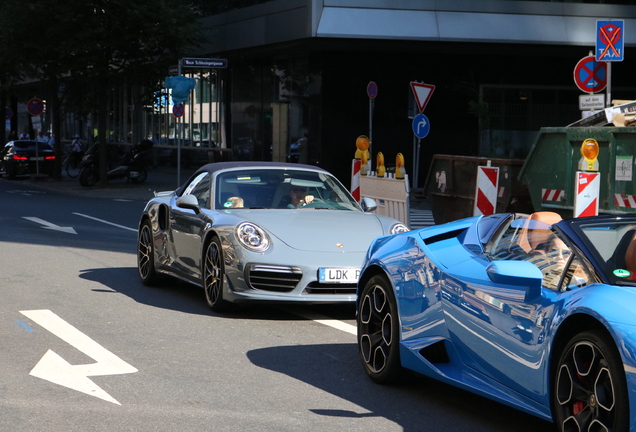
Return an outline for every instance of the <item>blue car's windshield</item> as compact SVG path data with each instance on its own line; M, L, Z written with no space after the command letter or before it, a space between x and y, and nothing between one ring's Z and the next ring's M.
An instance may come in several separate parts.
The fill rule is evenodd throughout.
M613 283L632 281L636 283L636 222L633 218L627 219L616 218L608 221L584 223L578 223L575 229L592 251L608 279Z
M265 169L260 167L231 170L219 173L214 181L214 208L219 209L243 208L286 209L309 209L362 210L349 193L334 177L327 173L301 170L275 168Z

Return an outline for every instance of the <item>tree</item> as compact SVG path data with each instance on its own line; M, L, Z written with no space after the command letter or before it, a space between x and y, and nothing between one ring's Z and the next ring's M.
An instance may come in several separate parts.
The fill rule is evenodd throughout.
M60 106L63 100L57 91L60 81L68 81L71 88L92 89L92 107L98 114L98 137L100 154L106 155L106 124L108 109L109 90L115 81L125 77L127 82L140 86L152 96L170 66L200 42L202 33L197 20L196 11L186 2L162 0L57 0L53 3L49 0L2 0L0 6L0 65L12 65L11 85L21 78L33 78L41 80L42 85L47 87L53 110L53 133L60 138ZM100 159L100 184L106 185L106 157ZM61 142L56 139L57 154L61 154ZM58 157L57 178L61 176L61 164ZM9 79L0 75L0 85Z

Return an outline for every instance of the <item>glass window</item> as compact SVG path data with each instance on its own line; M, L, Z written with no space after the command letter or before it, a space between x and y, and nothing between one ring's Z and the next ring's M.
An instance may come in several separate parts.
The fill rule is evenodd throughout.
M530 262L536 266L543 273L543 286L548 289L555 290L584 286L592 279L579 259L573 256L572 250L561 237L551 226L541 221L522 218L513 221L503 233L497 244L493 247L488 256L490 260L522 260Z
M274 169L247 169L224 172L218 175L215 181L216 186L215 195L215 209L225 209L241 207L252 208L283 209L360 210L358 205L348 192L334 177L327 173L296 170Z
M209 208L210 189L210 177L209 173L205 172L195 177L185 189L182 195L192 195L196 197L201 208Z
M633 218L617 218L607 221L591 223L584 221L572 225L590 250L590 254L599 264L608 281L612 283L636 283L636 225Z

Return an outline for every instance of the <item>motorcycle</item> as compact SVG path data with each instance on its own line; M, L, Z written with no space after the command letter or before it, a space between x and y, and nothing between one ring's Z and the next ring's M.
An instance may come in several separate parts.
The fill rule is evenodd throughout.
M133 183L142 183L147 179L148 171L146 159L151 151L153 144L151 140L143 140L132 148L120 159L108 165L107 178L109 180L121 178L125 178ZM99 146L95 145L85 152L80 165L80 170L79 181L82 186L91 187L99 183Z

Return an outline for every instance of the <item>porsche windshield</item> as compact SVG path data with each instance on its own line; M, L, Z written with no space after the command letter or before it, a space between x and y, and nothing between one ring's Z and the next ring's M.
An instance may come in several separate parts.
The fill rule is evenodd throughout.
M232 170L218 174L214 182L215 194L215 209L245 208L286 209L324 209L347 210L361 210L358 205L348 192L334 177L327 173L319 172L295 170L257 168L251 169Z

